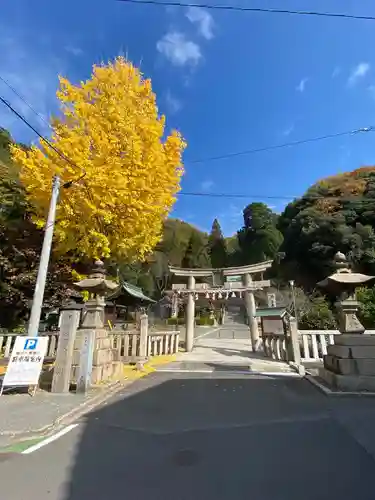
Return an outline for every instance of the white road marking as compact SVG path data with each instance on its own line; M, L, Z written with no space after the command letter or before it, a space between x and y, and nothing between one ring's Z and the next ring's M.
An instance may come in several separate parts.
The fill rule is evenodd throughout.
M55 434L32 446L23 451L22 454L30 454L51 443L55 441L75 428L80 424L71 424Z
M222 329L220 326L219 328L213 329L211 329L207 332L199 336L194 338L194 340L197 340L206 336L217 331Z

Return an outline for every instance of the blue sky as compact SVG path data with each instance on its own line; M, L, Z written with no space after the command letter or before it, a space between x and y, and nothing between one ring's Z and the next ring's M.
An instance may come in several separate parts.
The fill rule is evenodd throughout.
M194 162L202 159L255 148L350 130L375 124L375 22L267 14L260 14L127 4L113 0L66 0L62 3L43 0L15 0L2 3L0 23L0 75L15 87L38 112L45 116L57 111L55 95L59 73L76 82L89 77L92 65L124 53L152 80L160 111L166 114L168 127L179 128L189 144L184 157L186 172L182 184L184 192L249 194L248 198L220 198L179 196L173 214L207 231L217 216L226 235L230 235L242 225L242 207L253 201L264 201L278 211L283 209L288 199L271 197L293 197L302 194L308 186L325 176L375 163L375 133L349 136L288 148L216 161ZM330 11L375 15L374 0L351 1L253 0L251 6ZM5 109L0 109L0 125L8 128L16 139L27 142L35 137ZM0 95L4 96L42 132L47 133L46 125L0 82ZM250 5L246 0L238 0L235 5Z

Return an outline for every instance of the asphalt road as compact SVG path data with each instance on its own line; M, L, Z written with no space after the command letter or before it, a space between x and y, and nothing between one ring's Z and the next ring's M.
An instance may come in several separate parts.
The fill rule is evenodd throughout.
M70 433L30 455L19 456L0 463L0 500L102 500L106 499L159 500L310 500L373 500L375 496L375 434L374 430L375 400L368 398L328 399L306 381L296 378L239 375L235 373L217 373L211 376L157 373L135 383L104 406L93 412Z

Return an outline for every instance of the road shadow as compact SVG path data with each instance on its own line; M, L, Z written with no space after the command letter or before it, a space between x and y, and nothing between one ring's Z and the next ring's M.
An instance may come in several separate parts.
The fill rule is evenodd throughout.
M119 498L139 500L247 500L251 498L258 500L325 500L332 498L343 500L374 500L373 476L375 471L373 458L331 417L326 398L305 380L285 377L228 377L155 374L133 384L111 403L89 414L86 418L71 469L70 477L61 500L98 500Z

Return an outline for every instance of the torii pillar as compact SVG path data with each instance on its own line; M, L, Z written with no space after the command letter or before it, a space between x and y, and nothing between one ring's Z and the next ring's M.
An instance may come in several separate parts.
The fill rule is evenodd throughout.
M193 348L194 340L194 331L195 309L195 300L194 295L195 281L195 277L189 274L188 279L188 289L193 291L188 292L187 298L186 315L186 343L185 347L187 352L191 352Z
M258 324L256 318L256 306L255 302L254 293L247 289L244 293L244 299L248 320L249 324L252 347L252 351L254 352L258 349L259 343L259 335ZM252 278L250 273L243 274L243 283L246 288L250 288L252 283Z

